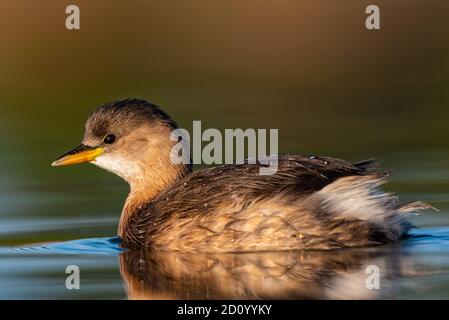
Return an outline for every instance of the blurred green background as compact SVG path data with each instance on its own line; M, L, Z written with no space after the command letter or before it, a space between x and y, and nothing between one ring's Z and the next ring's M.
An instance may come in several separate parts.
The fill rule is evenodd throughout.
M85 118L96 106L119 98L140 97L160 105L184 127L190 128L192 120L203 120L203 128L279 128L280 152L319 154L357 160L374 157L384 160L384 168L394 169L393 183L388 187L408 198L422 198L443 209L448 207L449 172L448 109L449 67L449 4L445 1L351 1L250 0L128 1L41 1L22 0L0 2L0 148L0 224L3 231L2 242L15 243L115 234L116 222L128 188L120 179L89 165L63 169L49 167L52 160L81 140ZM365 27L365 7L375 2L381 10L381 31L367 31ZM70 4L79 5L81 13L81 29L74 31L65 29L65 7ZM65 226L85 221L82 227L59 231L42 227L45 232L30 235L31 223L49 225L54 219ZM448 220L445 212L421 218L420 224L443 224Z

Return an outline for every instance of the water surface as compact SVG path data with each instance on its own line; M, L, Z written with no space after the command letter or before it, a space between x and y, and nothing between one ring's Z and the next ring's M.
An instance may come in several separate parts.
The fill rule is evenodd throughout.
M119 238L94 238L0 249L0 276L1 282L0 299L20 298L79 299L83 298L108 299L319 299L374 299L447 298L449 270L449 228L429 228L413 231L410 238L400 243L373 248L347 249L328 251L305 251L228 254L188 254L152 251L148 249L134 250L121 249ZM68 264L80 267L81 282L79 290L68 290L65 286L65 269ZM380 273L380 289L367 289L368 266L378 266Z

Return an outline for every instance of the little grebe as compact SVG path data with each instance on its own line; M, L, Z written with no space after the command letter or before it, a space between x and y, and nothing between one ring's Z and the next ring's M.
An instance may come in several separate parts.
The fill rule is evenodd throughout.
M53 162L52 166L62 166L90 162L120 176L130 184L130 191L124 206L119 223L118 234L125 244L147 246L158 249L197 252L230 252L305 249L326 249L374 245L400 240L412 225L406 219L407 214L431 207L423 202L401 203L392 194L380 192L379 186L386 182L386 173L375 171L376 161L370 160L353 164L343 160L325 157L312 157L300 155L279 156L277 172L272 175L259 175L259 169L263 164L246 164L226 165L192 172L190 164L173 164L170 158L171 149L176 142L170 140L170 134L178 126L167 114L154 105L140 99L128 99L104 105L96 109L86 122L82 144Z

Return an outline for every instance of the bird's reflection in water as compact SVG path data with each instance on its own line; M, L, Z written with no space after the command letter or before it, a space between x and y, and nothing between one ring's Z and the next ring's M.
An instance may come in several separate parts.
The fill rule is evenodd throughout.
M402 272L397 264L399 247L390 247L386 250L384 246L380 248L322 251L273 252L234 254L187 254L151 251L142 249L126 251L120 257L120 269L129 299L365 299L394 298L394 278ZM378 266L380 273L380 290L367 288L367 279L371 274L366 272L369 265Z

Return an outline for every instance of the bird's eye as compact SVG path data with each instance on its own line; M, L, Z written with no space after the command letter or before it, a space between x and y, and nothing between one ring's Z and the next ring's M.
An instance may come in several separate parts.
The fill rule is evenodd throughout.
M109 134L105 136L103 140L103 143L107 144L111 144L115 142L116 138L113 134Z

